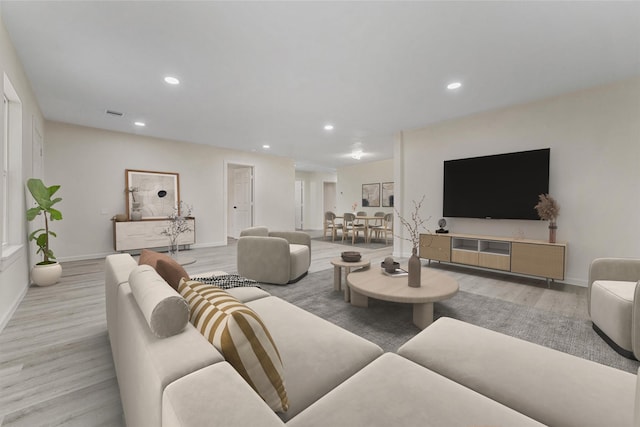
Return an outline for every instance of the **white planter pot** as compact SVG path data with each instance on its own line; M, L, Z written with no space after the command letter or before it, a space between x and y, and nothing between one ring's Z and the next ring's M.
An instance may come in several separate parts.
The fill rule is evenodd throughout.
M56 262L57 263L42 265L36 265L32 268L31 273L32 282L39 286L47 286L52 285L58 282L60 278L62 273L62 269L60 264Z

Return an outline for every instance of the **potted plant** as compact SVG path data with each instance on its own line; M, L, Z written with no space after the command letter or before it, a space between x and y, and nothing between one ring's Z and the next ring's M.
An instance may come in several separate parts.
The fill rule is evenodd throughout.
M35 241L38 248L37 253L43 255L43 260L34 265L31 273L32 281L39 286L46 286L54 284L58 282L62 273L62 269L49 245L50 237L56 237L56 233L49 229L49 220L53 221L62 219L62 213L52 206L63 200L59 197L52 199L52 196L59 190L60 186L56 185L48 187L39 179L32 178L27 181L27 186L37 206L27 209L26 215L28 221L32 221L40 215L44 216L44 227L36 230L29 234L29 241Z

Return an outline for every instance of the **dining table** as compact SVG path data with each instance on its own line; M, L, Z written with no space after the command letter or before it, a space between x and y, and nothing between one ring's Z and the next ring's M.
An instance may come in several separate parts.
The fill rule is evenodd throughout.
M356 223L364 223L365 243L370 243L371 237L371 232L373 227L383 224L384 217L378 216L360 216L356 215L355 219ZM343 219L343 216L336 216L335 219Z

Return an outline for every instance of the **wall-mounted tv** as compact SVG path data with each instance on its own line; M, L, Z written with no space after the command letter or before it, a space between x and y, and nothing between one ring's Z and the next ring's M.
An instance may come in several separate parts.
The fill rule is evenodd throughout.
M470 158L444 161L443 217L450 217L509 219L539 219L535 208L540 194L549 193L549 170L550 148Z

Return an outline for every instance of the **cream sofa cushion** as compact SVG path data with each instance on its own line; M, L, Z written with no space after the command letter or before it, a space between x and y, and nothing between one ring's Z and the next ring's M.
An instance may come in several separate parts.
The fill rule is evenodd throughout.
M600 427L605 426L630 427L633 423L636 378L633 374L545 347L450 318L440 318L398 349L398 354L532 418L550 426L581 427Z
M271 296L252 301L247 303L264 321L277 344L282 359L289 403L289 410L279 416L285 421L290 419L383 353L379 346L277 297Z
M452 426L479 427L499 426L522 427L542 427L543 425L513 410L395 354L386 353L361 370L286 424L291 427L314 427L337 426L362 427L379 426L437 426L448 427Z
M162 412L162 427L192 427L221 426L239 426L281 427L285 425L271 409L239 375L229 363L223 362L209 366L179 379L168 385L163 393Z
M132 270L129 276L129 283L135 299L148 324L151 331L159 338L165 338L181 332L187 324L189 319L189 307L185 300L158 274L154 268L148 265L139 265Z

